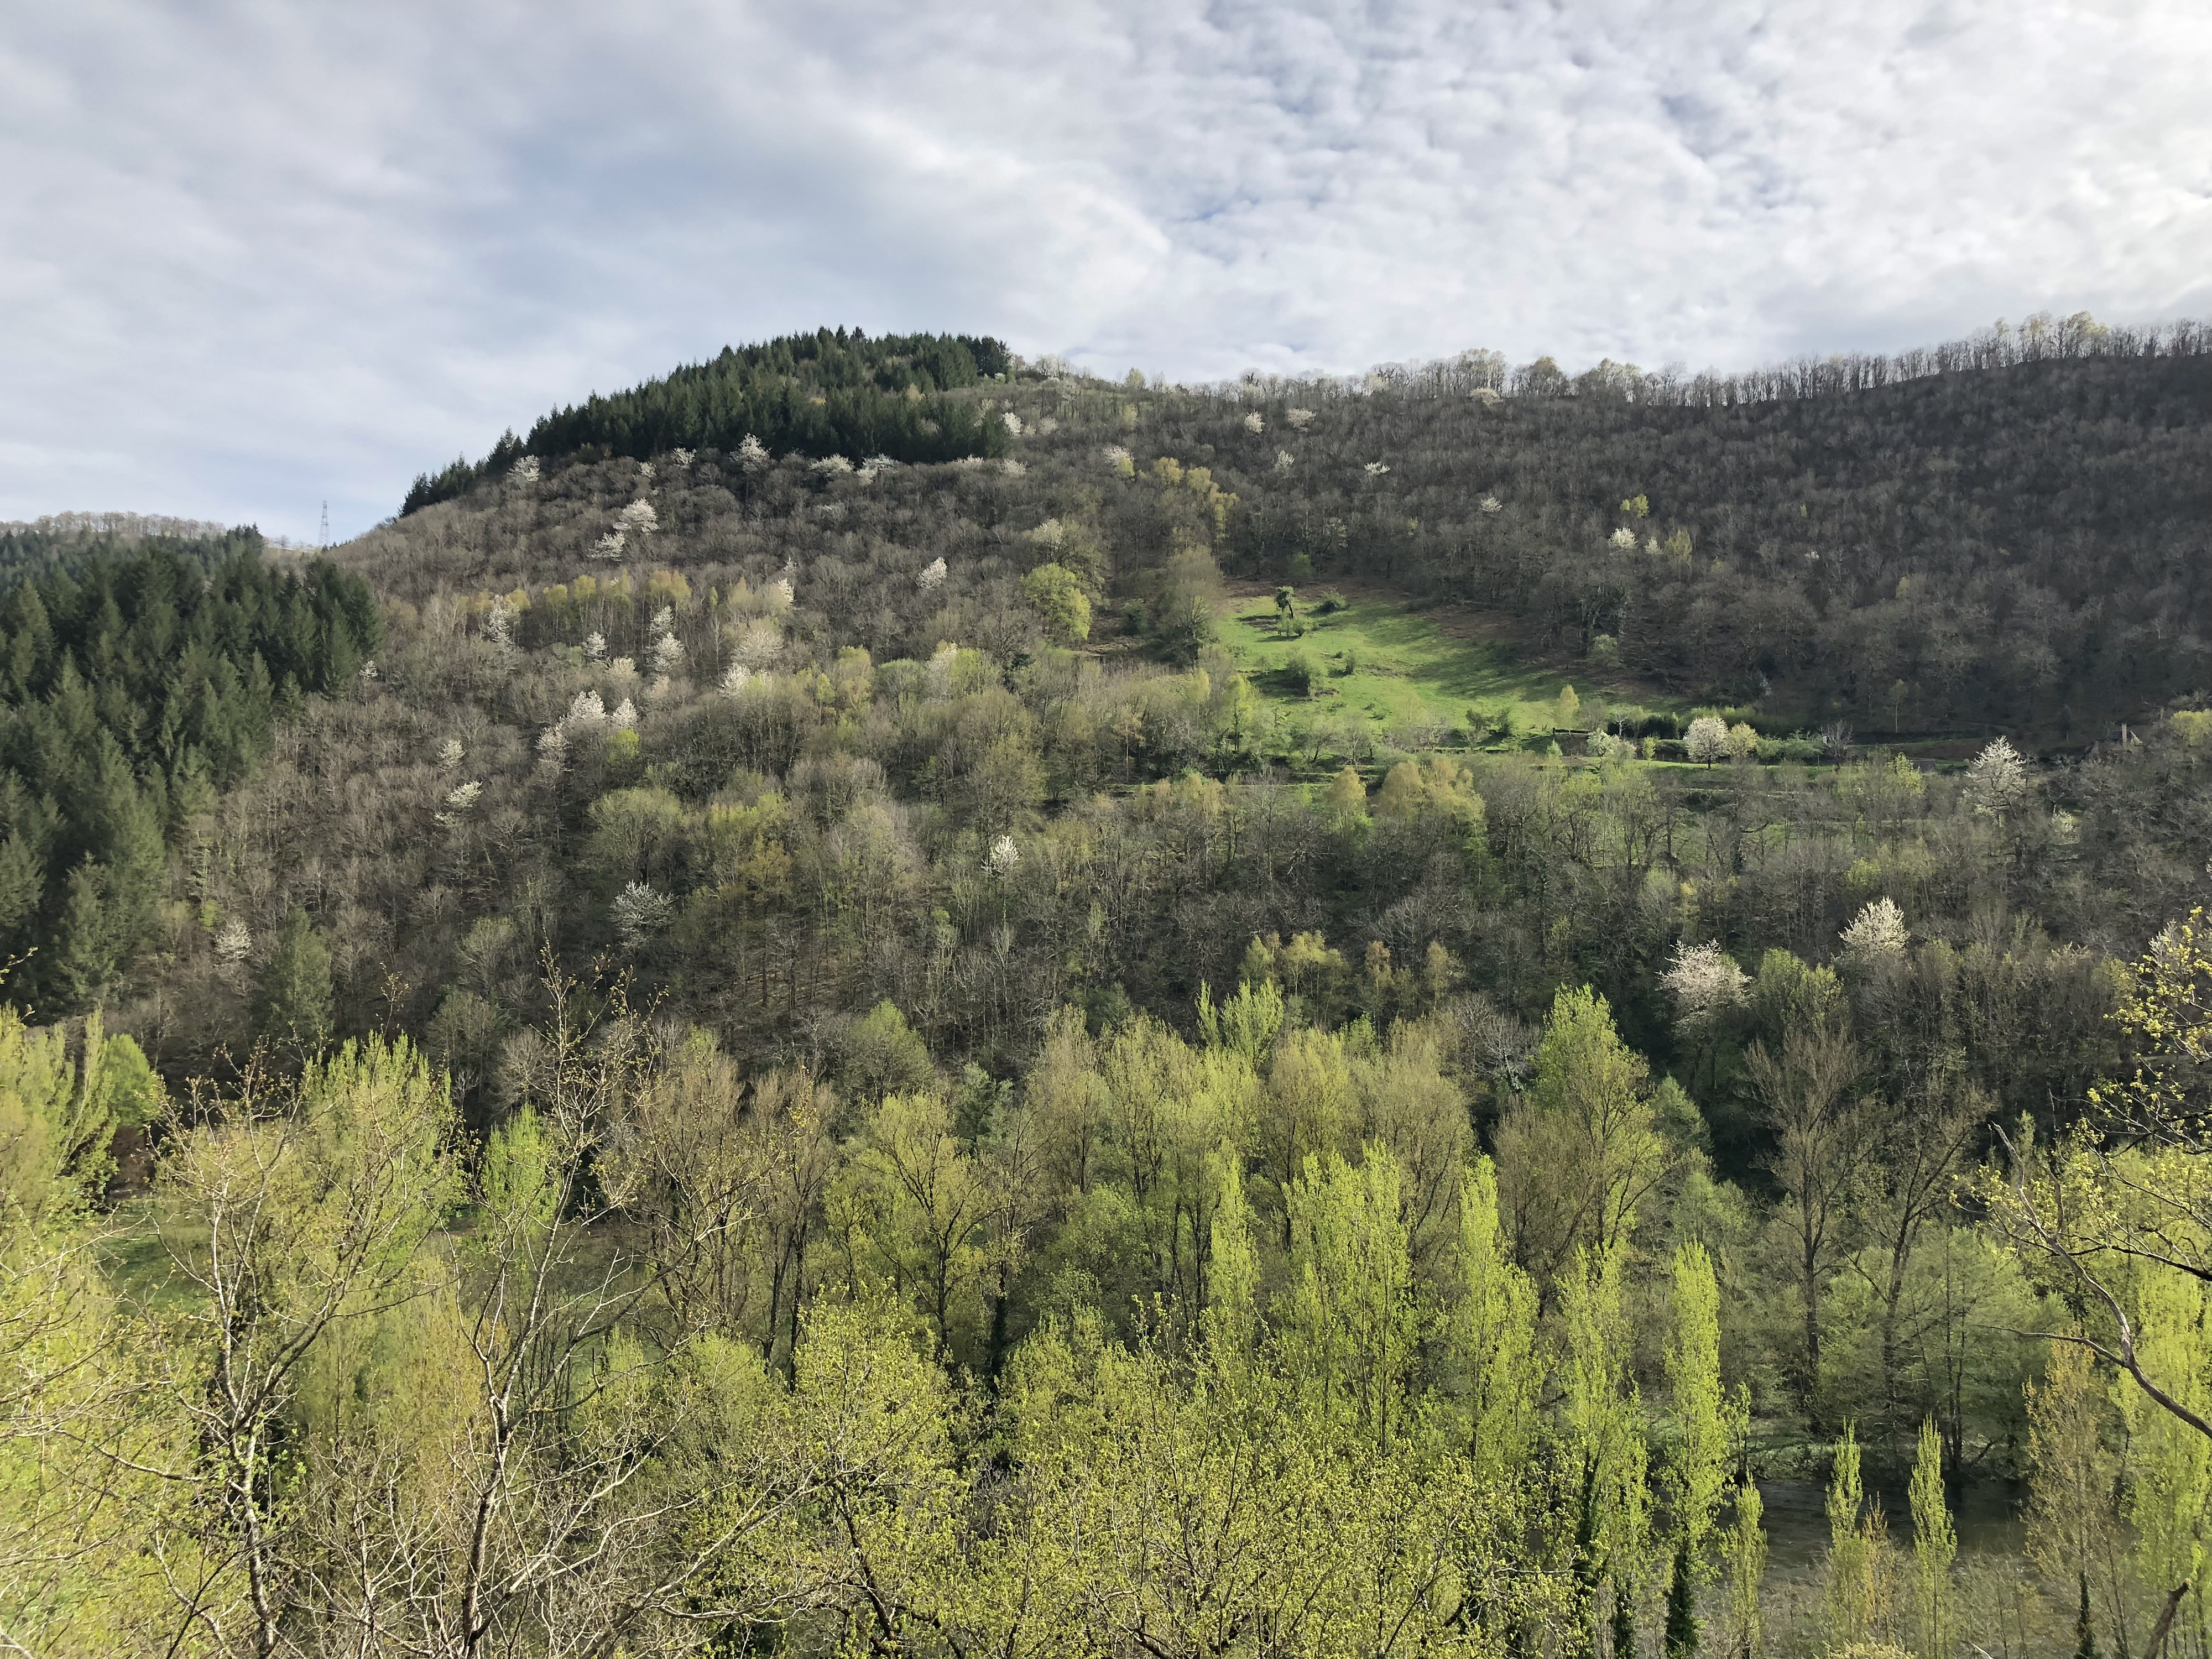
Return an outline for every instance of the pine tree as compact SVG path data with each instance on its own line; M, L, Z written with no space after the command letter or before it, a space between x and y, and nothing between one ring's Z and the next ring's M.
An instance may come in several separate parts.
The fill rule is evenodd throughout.
M311 1058L323 1048L331 1035L333 997L330 954L303 909L294 908L281 927L272 953L262 973L255 1006L261 1036L301 1060Z

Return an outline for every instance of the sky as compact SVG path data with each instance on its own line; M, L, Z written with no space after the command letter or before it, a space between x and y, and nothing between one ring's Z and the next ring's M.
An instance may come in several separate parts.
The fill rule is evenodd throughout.
M2057 3L2045 0L807 0L807 3L72 3L10 6L0 21L0 520L117 509L258 524L273 536L345 538L392 514L410 478L595 390L616 390L738 343L822 325L995 333L1021 353L1191 380L1265 372L1343 372L1487 345L1513 357L1735 368L1798 354L1919 345L2044 309L2137 323L2212 313L2212 14L2203 0Z

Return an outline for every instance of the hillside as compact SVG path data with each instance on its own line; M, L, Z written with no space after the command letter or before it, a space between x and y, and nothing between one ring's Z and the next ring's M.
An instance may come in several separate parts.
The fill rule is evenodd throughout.
M0 595L0 922L19 961L0 1032L0 1525L46 1577L0 1565L0 1623L60 1650L166 1650L228 1620L270 1653L352 1650L368 1632L497 1628L486 1650L1337 1653L1388 1625L1375 1652L1820 1651L1981 1620L2021 1659L2148 1628L2204 1507L2196 1431L2090 1351L2028 1334L2138 1331L2154 1366L2212 1376L2200 1274L2212 958L2190 922L2212 868L2212 712L2200 691L2208 373L2199 333L2099 334L2084 325L1720 382L1463 359L1341 383L1153 387L954 352L906 392L907 342L776 343L556 416L422 486L394 520L296 570L149 542L70 554ZM1160 1563L1169 1533L1266 1564L1197 1589ZM1861 1502L1911 1472L1913 1565ZM882 409L955 448L892 453ZM817 374L848 392L716 403ZM1938 1558L1953 1504L1996 1518ZM2098 1549L2052 1556L2059 1516Z

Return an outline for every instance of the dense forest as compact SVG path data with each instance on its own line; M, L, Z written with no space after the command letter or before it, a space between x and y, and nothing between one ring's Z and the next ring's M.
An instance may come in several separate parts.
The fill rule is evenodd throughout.
M402 507L403 514L456 496L525 461L564 460L580 456L626 456L641 460L687 448L739 449L744 445L823 458L841 453L920 463L1004 453L1002 428L981 408L941 394L1005 375L1009 354L997 340L962 336L868 337L841 329L723 350L717 357L629 390L548 414L520 441L509 432L478 464L459 459L437 474L419 476Z
M112 548L0 595L15 1006L0 1029L0 1632L29 1653L1725 1655L2211 1655L2212 1322L2204 1057L2212 1048L2212 708L2195 684L2209 356L2194 329L2124 337L2074 319L1916 354L1717 380L1462 358L1340 382L1168 387L918 343L826 335L731 355L726 396L696 371L552 418L320 564ZM811 373L835 392L958 410L974 453L933 460L833 434L680 425ZM1544 697L1357 703L1347 604L1524 672Z

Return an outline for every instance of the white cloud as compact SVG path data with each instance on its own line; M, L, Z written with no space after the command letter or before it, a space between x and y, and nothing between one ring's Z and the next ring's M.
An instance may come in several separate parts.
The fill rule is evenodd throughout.
M389 512L414 471L484 448L502 426L742 340L823 323L1000 331L1020 349L1198 377L1261 368L1341 369L1488 343L1515 355L1736 365L1787 352L1914 343L2049 305L2135 320L2208 308L2212 272L2212 15L2175 3L1468 4L1451 0L1062 3L276 8L213 0L189 9L147 4L33 9L12 22L0 60L0 517L105 507L258 520L305 535L325 495L343 531Z

